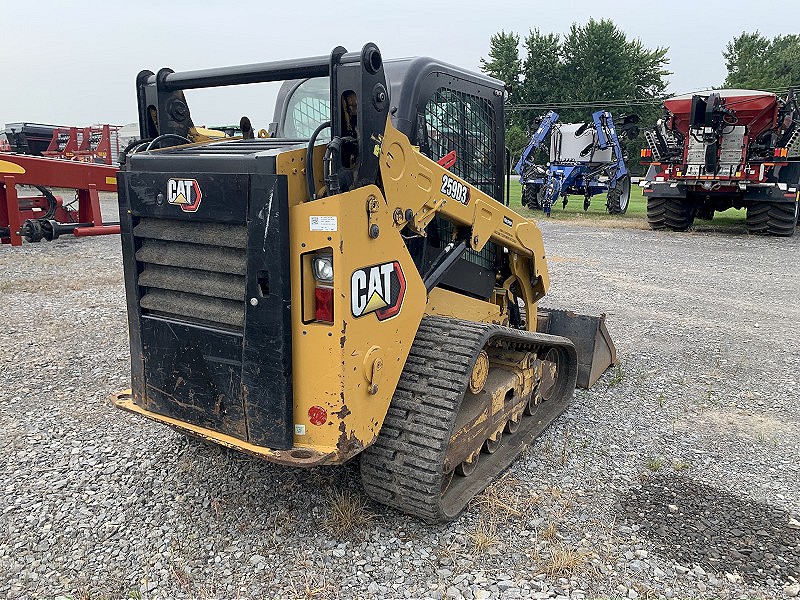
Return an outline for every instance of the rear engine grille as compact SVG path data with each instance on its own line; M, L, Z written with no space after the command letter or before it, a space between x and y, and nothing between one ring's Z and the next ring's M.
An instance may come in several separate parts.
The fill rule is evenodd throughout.
M136 256L139 265L137 282L141 290L140 304L143 313L243 330L247 234L246 225L196 222L142 218L133 231L138 242Z

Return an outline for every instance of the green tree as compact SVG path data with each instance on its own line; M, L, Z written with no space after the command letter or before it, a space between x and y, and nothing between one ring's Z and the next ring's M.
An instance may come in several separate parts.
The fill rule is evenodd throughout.
M521 69L521 63L519 53L519 35L512 32L508 34L502 31L491 36L490 42L489 59L480 58L481 69L486 73L504 82L510 89L509 98L516 98L516 91L519 85Z
M667 85L664 78L671 73L664 68L668 61L666 48L646 49L639 39L631 40L608 19L597 21L591 19L584 26L573 24L563 43L564 100L593 103L589 110L603 109L605 101L624 99L637 101L658 99L664 94ZM656 104L651 107L631 106L621 110L637 114L641 117L651 117ZM577 110L565 111L564 118L585 119L585 115Z
M794 34L780 36L770 39L756 31L752 33L745 32L728 43L723 53L727 70L725 87L749 89L772 89L785 88L800 84L800 35Z
M562 122L587 121L595 110L609 109L616 118L624 114L638 114L644 128L653 124L659 113L659 100L665 94L668 58L666 48L647 49L639 39L631 39L609 19L590 19L586 24L573 24L565 37L532 29L524 40L525 57L521 64L519 91L510 98L511 104L536 104L542 108L509 111L507 138L517 140L519 131L530 131L536 118L545 114L549 104L556 109ZM501 64L519 64L513 60L499 61L500 56L519 58L519 50L509 46L520 37L515 34L502 32L491 37L489 57L493 60L482 62L483 70L498 77ZM626 142L629 157L634 157L628 168L634 167L641 140ZM609 100L632 100L630 105L610 105ZM566 103L587 103L581 108L557 107Z
M552 102L559 96L562 75L561 54L561 45L559 35L551 33L543 35L538 28L530 31L524 42L526 57L522 66L522 99L527 103L534 103L538 104Z

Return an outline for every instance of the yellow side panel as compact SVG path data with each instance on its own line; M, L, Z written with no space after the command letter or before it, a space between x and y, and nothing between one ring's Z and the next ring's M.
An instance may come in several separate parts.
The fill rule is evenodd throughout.
M282 152L276 158L276 174L287 175L289 205L292 206L309 200L308 187L306 179L306 148ZM323 157L327 146L319 144L315 146L312 156L314 160L314 177L316 184L316 191L321 191L324 185L323 170Z
M393 224L392 215L379 189L373 185L343 194L290 206L292 304L292 351L295 434L295 446L335 452L334 462L342 462L356 454L377 436L427 304L425 287L398 231ZM325 247L333 250L334 281L333 324L307 322L313 313L314 279L300 270L310 268L310 254ZM328 416L324 423L315 425L309 411L319 420L321 407ZM378 237L373 239L369 234L370 225L378 225ZM384 284L391 277L391 290ZM368 202L375 212L368 213Z
M431 290L425 314L456 318L471 321L504 325L508 325L508 315L501 315L501 307L491 302L474 298L438 287Z

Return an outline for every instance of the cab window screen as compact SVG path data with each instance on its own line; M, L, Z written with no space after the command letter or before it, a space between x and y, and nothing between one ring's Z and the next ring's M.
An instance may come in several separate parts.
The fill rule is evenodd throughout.
M423 152L435 161L455 149L457 157L452 172L489 195L494 196L496 184L496 144L494 111L491 104L488 100L459 91L440 87L426 104L424 112L425 137Z
M330 119L329 78L313 78L304 82L294 90L287 104L286 121L284 127L284 137L293 138L308 139L320 124ZM328 129L320 134L320 140L328 139L330 134Z
M496 153L495 118L491 103L485 99L456 90L440 87L426 104L424 112L424 129L421 133L421 152L436 161L455 149L456 161L450 171L487 194L494 197L496 190ZM479 253L469 248L461 259L485 269L491 269L496 261L497 245L489 242ZM452 238L454 224L442 218L436 218L434 225L438 230L438 247L444 247ZM431 239L432 244L437 238L434 234Z

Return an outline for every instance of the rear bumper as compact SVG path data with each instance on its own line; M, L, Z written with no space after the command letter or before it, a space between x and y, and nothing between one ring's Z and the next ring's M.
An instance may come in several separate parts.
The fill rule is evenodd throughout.
M179 431L229 448L247 453L274 463L297 467L314 467L320 465L332 463L335 455L334 451L324 452L310 448L296 447L286 450L277 450L255 445L221 433L149 411L134 403L131 390L127 389L112 395L111 400L116 407L169 426Z
M690 193L698 193L711 198L718 197L729 197L734 196L740 199L742 203L767 201L772 202L782 202L793 203L797 201L798 197L797 191L791 191L794 187L790 187L783 184L748 184L745 189L738 188L738 181L711 181L715 184L724 184L728 187L721 189L706 189L701 186L711 180L699 181L692 180L687 182L679 181L653 182L645 182L642 192L645 197L677 198L686 199ZM781 185L787 188L782 190Z

